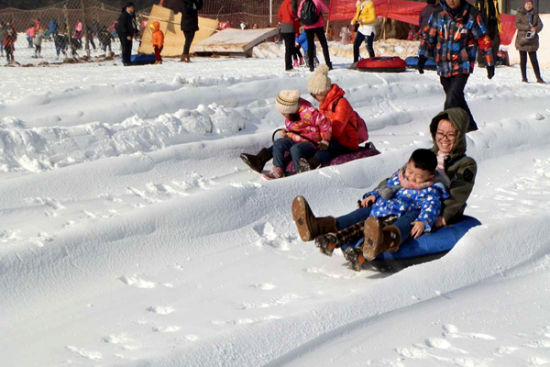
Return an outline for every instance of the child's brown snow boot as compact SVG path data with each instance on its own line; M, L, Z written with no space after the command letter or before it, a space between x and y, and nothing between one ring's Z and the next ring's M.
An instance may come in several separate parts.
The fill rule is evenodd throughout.
M292 203L292 214L300 236L303 242L310 241L322 234L325 234L331 232L337 232L336 220L333 216L316 218L304 197L302 196L296 196Z
M377 256L383 252L388 251L394 252L398 250L401 242L401 235L400 231L396 226L390 225L382 226L378 218L369 216L365 222L364 231L363 256L366 260L370 261L374 260Z

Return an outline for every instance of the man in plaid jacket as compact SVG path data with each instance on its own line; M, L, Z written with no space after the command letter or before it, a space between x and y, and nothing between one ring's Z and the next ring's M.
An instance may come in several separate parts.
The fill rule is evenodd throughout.
M419 53L418 71L422 74L425 61L430 57L434 57L437 65L437 71L446 96L444 108L460 107L466 110L470 116L470 124L468 131L477 130L477 125L465 100L464 89L470 74L473 70L478 49L484 58L489 79L493 78L495 69L492 51L492 44L485 25L479 12L465 0L441 0L442 11L434 13L430 19L427 26L423 29Z

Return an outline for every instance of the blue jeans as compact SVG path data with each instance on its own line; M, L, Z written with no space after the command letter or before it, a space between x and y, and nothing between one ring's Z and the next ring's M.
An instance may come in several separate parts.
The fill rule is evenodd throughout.
M305 142L295 143L291 138L282 138L274 141L273 146L268 149L272 152L273 158L273 165L280 168L284 171L286 167L285 160L285 152L289 152L294 165L295 172L298 172L298 162L301 157L309 158L315 154L316 150L314 145L309 142Z
M356 223L366 220L370 213L371 209L369 206L365 208L360 208L344 216L336 218L337 224L337 228L340 230L348 227ZM413 212L408 212L400 216L393 224L395 226L400 230L401 236L401 243L405 242L410 236L411 229L412 227L410 223L416 219L420 213L420 211L411 211ZM342 246L342 250L344 250L351 245L355 245L355 243L350 243Z
M353 47L354 53L354 62L357 62L359 60L360 52L360 47L363 41L366 40L366 47L369 54L369 57L374 57L375 55L373 47L374 35L374 33L372 33L368 36L366 36L359 32L356 32L356 36Z
M340 155L347 154L353 151L338 143L335 139L331 139L329 149L325 151L321 150L316 150L315 157L324 165L330 163L331 159L336 157Z
M345 215L336 218L336 222L338 230L340 230L351 226L359 222L365 221L370 214L371 210L371 207L365 207L363 208L359 208Z

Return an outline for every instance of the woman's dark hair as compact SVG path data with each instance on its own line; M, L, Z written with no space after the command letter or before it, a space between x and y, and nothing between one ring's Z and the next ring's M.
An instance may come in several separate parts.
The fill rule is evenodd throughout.
M437 158L434 152L428 149L416 149L412 154L408 162L414 162L416 168L421 169L427 171L434 174L437 166Z
M432 4L432 5L436 3L436 0L426 0L427 4Z
M290 114L289 119L290 121L295 122L300 121L300 117L299 113L292 113L294 114Z

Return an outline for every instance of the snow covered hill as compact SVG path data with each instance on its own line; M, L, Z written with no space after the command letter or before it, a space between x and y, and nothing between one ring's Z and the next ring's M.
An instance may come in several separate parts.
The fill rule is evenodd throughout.
M238 159L239 152L255 152L270 142L272 131L283 123L273 104L278 89L299 88L307 99L308 71L283 73L281 59L196 59L189 65L169 61L162 65L124 68L111 62L40 68L1 68L0 129L0 366L8 366L330 366L550 366L550 225L550 86L521 83L518 68L498 68L495 79L488 81L484 70L475 70L465 91L481 130L468 134L468 152L479 163L479 173L466 211L484 224L471 230L448 255L437 261L412 267L389 277L369 269L359 273L347 269L343 256L324 257L313 245L299 241L289 210L294 195L304 194L317 214L344 214L353 208L358 197L404 162L415 147L431 147L427 122L442 108L444 97L436 73L369 74L346 70L346 60L338 59L330 77L346 90L350 102L367 121L372 141L383 155L266 183ZM550 70L543 70L543 77L550 81Z

